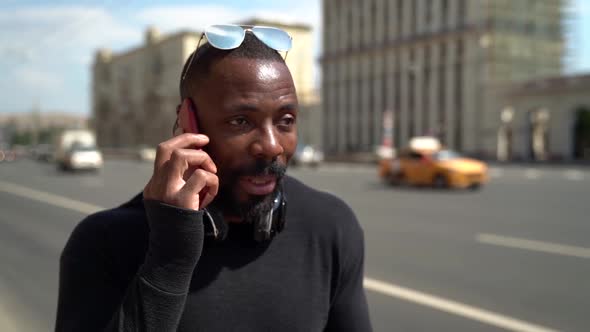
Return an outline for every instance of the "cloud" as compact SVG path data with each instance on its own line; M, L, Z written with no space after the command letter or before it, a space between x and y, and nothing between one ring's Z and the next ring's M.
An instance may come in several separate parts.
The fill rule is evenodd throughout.
M0 13L0 38L4 41L0 48L0 53L20 56L20 61L25 60L29 61L44 58L49 54L58 54L62 57L72 56L77 57L84 53L91 53L98 47L120 44L141 38L141 32L133 27L119 22L105 9L97 7L69 6L45 7L36 6L34 7L23 7Z
M234 23L238 20L243 17L243 13L236 9L224 6L216 5L179 5L177 6L157 6L144 9L137 14L137 18L143 23L157 26L160 29L165 32L180 29L186 29L201 30L210 25L217 23Z
M147 8L136 14L140 21L146 24L152 24L160 28L164 31L169 31L184 28L197 30L201 30L210 25L222 23L235 23L253 17L259 17L287 23L304 23L309 24L315 27L319 26L319 15L315 9L316 0L310 0L306 1L300 1L279 9L260 10L259 8L243 9L220 5L190 5L156 6Z
M300 0L296 2L278 2L251 0L245 8L222 5L179 5L140 7L137 3L112 1L113 6L55 5L18 5L7 10L0 10L0 71L6 74L0 76L0 109L29 109L31 97L39 96L43 103L57 109L89 112L90 65L93 60L96 49L103 47L111 48L115 53L141 45L146 25L154 25L165 34L180 29L201 30L210 24L236 22L254 17L258 17L292 23L303 23L311 25L314 30L314 55L318 57L320 49L320 11L319 0Z
M321 39L322 32L320 6L319 0L301 0L294 2L277 2L267 9L261 5L245 9L220 5L177 5L149 7L138 12L137 19L144 25L153 25L165 33L183 29L201 31L209 25L224 23L237 23L252 18L257 18L284 23L302 23L312 26L314 58L318 59L322 50ZM319 62L316 61L314 72L316 83L319 83L319 77L320 73Z
M22 66L15 69L13 74L14 80L17 84L21 85L22 88L30 91L34 91L57 92L63 88L64 83L60 76L47 70Z
M123 49L130 47L132 43L140 43L142 34L141 29L128 22L117 17L116 12L103 8L92 6L23 6L0 12L0 67L8 74L0 76L0 109L24 110L30 108L30 97L42 99L44 105L67 111L88 112L90 77L89 65L97 48L108 47Z

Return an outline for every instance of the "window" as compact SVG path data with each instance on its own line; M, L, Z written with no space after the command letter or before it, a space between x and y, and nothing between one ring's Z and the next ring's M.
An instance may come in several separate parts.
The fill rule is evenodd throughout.
M448 0L442 0L441 5L441 24L443 29L447 28L448 14Z
M446 123L446 85L446 44L443 42L440 46L440 64L438 68L439 72L438 79L439 77L438 86L438 119L439 123L437 124L439 137L442 143L444 143Z
M397 24L397 31L398 37L402 37L404 36L403 31L403 1L405 0L397 0L397 20L396 18Z
M361 124L366 123L366 127L365 125L364 128L360 128L359 133L364 130L368 130L370 137L374 131L373 120L375 112L375 106L376 86L375 82L376 78L373 74L371 74L369 80L368 102L369 102L367 114L362 113L362 117L363 116L367 117L363 121L359 121ZM375 61L371 61L370 70L371 73L375 73L373 68L375 65ZM368 147L363 146L364 149Z
M422 127L424 131L429 131L432 129L429 125L430 111L429 107L430 95L431 68L430 63L430 46L427 45L424 50L424 74L423 78L424 80L423 84L422 105L423 112L422 121L423 119Z
M454 135L455 145L458 150L462 150L462 146L463 102L462 98L463 96L463 65L462 61L463 45L463 41L458 39L457 44L457 60L455 66L454 99L455 117L455 131Z
M417 14L417 1L411 1L411 29L410 34L413 35L417 34L418 30L417 29L417 23L418 19Z
M461 27L465 24L466 20L466 1L464 0L458 0L458 13L457 20L459 27Z
M380 20L374 19L377 18L377 8L376 1L372 0L374 1L371 1L371 10L370 17L366 18L365 19L370 29L369 31L370 31L371 40L369 41L372 45L376 44L377 37L379 34L378 30L379 28L378 24Z
M356 34L354 33L353 18L352 9L349 9L347 17L347 21L348 33L347 35L348 41L347 49L351 49L353 46L355 42L355 38Z
M390 39L393 36L389 36L390 32L389 25L390 20L389 15L389 2L391 2L387 0L382 2L382 6L383 23L382 21L383 26L382 29L384 30L383 35L383 42L385 42Z
M152 64L152 73L157 76L161 75L163 70L163 67L162 58L160 54L156 54L154 57Z
M415 136L415 132L414 128L415 122L415 96L416 98L415 89L415 81L416 83L415 73L413 67L413 50L410 50L410 54L411 68L407 73L408 77L408 112L407 112L409 120L408 122L409 132L409 137Z
M418 152L412 151L408 154L409 159L416 160L421 160L423 157L423 155Z
M352 92L355 87L354 84L355 83L353 78L349 78L347 82L347 92L345 96L347 100L346 104L344 105L345 109L344 120L345 124L345 138L347 151L351 147L351 143L352 135L349 134L352 132L352 127L351 123L352 115L358 105L352 104Z
M400 146L401 134L400 132L401 128L399 118L400 111L401 105L400 93L401 87L401 79L399 61L399 57L396 57L396 71L394 75L394 104L393 108L394 126L394 145L399 148Z
M425 5L425 30L430 31L432 27L433 13L433 5L432 0L425 0L424 7Z

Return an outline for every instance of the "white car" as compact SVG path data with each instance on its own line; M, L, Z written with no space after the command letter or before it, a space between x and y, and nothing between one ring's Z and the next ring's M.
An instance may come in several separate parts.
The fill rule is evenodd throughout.
M308 165L313 167L317 167L324 160L324 156L323 152L314 147L310 145L298 145L295 153L290 163L295 166Z
M104 163L103 157L101 152L97 148L93 146L87 147L75 147L68 151L66 155L65 162L59 164L60 169L65 170L97 170L102 168Z
M151 162L155 161L156 155L156 150L155 148L147 147L140 147L137 152L137 158L141 161L146 161Z

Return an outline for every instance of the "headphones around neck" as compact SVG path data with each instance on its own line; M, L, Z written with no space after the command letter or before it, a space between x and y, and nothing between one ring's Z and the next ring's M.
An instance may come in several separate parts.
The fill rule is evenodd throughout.
M273 205L270 211L265 215L253 222L253 240L259 243L270 241L277 234L283 230L286 220L287 201L281 187L277 193L273 200ZM214 207L206 207L204 213L205 236L213 239L216 241L222 241L226 239L229 231L229 226L223 217L223 214Z

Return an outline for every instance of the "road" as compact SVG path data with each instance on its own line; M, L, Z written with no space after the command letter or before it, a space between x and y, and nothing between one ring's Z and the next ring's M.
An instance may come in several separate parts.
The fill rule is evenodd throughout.
M590 170L561 167L536 167L494 166L491 171L492 182L481 191L471 192L387 187L379 182L372 167L339 164L322 166L318 170L292 169L290 174L317 188L337 194L352 206L365 231L366 249L365 283L374 331L494 331L511 330L534 331L589 331L590 324ZM52 330L57 297L58 257L71 230L84 215L97 209L116 206L141 190L151 172L151 164L128 161L108 161L102 172L67 175L57 172L52 165L23 160L0 166L0 331L43 331Z

